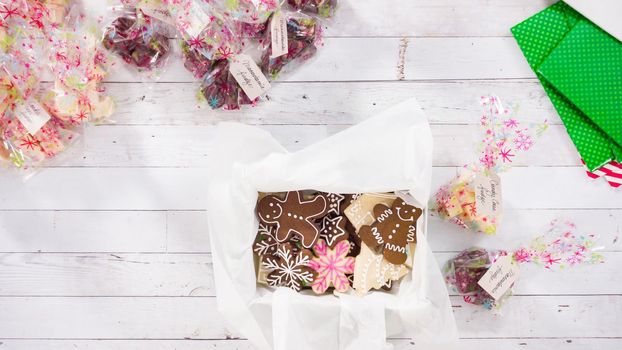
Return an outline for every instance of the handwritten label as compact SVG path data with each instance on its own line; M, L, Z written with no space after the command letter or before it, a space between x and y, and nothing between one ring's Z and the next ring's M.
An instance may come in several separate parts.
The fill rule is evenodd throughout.
M33 135L37 133L46 122L50 120L51 116L43 109L39 103L33 100L29 100L19 104L15 109L15 114L18 119L23 125L30 134Z
M513 263L510 256L500 256L478 282L481 287L496 300L502 297L518 278L519 274L519 269L517 264Z
M491 174L489 177L482 174L478 174L474 181L475 198L477 215L482 216L493 216L498 214L501 210L502 203L500 178L495 174Z
M230 72L251 101L260 96L270 88L270 84L256 63L247 55L242 54L237 56L230 62Z
M287 22L285 17L280 13L275 13L272 18L270 26L271 34L271 46L272 50L271 53L270 58L274 58L279 57L288 53L288 45L287 26Z

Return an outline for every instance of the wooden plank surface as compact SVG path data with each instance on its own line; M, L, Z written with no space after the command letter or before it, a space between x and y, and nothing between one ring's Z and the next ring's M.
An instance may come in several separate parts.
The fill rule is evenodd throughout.
M2 339L0 343L0 349L4 350L25 349L33 350L64 349L89 350L110 350L123 349L146 350L198 350L213 349L236 350L251 350L256 349L245 340L232 339L228 340L198 340L194 339L182 340L81 340L77 339L67 340L42 340ZM619 348L622 343L619 339L603 338L589 338L563 337L561 338L512 338L508 339L494 338L461 339L459 345L461 349L470 350L496 350L500 349L515 350L548 350L552 349L571 350L588 350L611 349ZM393 345L395 350L414 350L418 349L416 341L406 339L392 339L388 342Z
M213 281L213 271L211 254L174 254L70 253L2 253L0 257L0 269L5 277L0 282L0 296L73 296L77 297L92 296L104 297L109 296L148 296L152 297L189 296L216 296ZM590 266L577 267L563 272L547 270L541 267L525 265L521 267L521 274L526 277L520 280L514 291L516 295L610 295L622 293L622 276L616 271L622 262L622 252L604 252L606 263ZM436 253L437 262L442 265L457 253Z
M210 297L110 297L0 297L0 313L11 316L11 322L6 322L0 330L0 338L99 339L141 339L146 338L169 339L223 339L240 336L217 317L213 317L216 313L216 298ZM470 338L475 337L547 337L554 331L557 337L573 337L580 333L582 337L619 337L619 314L622 310L622 295L610 296L515 296L509 300L501 316L495 316L483 308L463 304L461 297L451 297L455 316L462 337ZM603 314L603 308L611 311ZM38 327L29 327L36 323Z
M598 233L606 263L564 272L553 272L525 266L513 297L499 316L465 304L457 295L451 297L462 340L460 346L465 349L577 349L616 350L622 348L622 281L616 269L621 264L622 194L609 188L604 181L587 180L578 156L560 120L510 34L510 27L554 2L550 0L503 0L397 0L385 5L372 0L341 0L337 17L327 22L325 42L314 59L274 84L265 101L239 111L212 111L197 103L198 84L175 58L157 83L144 85L131 70L116 68L104 85L117 103L117 113L105 124L87 129L81 143L25 183L13 174L0 172L0 350L77 349L253 349L217 314L205 206L210 142L216 122L233 120L258 125L271 133L290 150L300 149L372 116L411 97L416 97L428 116L435 139L433 189L452 177L459 166L473 159L472 147L477 140L478 96L493 93L517 109L520 121L548 121L552 126L533 151L515 162L515 168L502 175L505 214L495 238L471 233L431 217L428 238L440 265L463 248L475 245L493 249L510 249L526 242L555 218L571 218L582 232ZM403 81L398 81L397 66L401 38L408 38ZM390 339L396 349L419 349L415 339ZM91 15L105 15L106 2L87 0Z

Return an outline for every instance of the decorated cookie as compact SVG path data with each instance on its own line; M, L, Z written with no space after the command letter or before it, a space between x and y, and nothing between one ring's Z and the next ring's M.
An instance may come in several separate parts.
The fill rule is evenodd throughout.
M273 226L267 225L260 223L258 232L255 241L253 245L253 250L257 255L261 256L268 255L272 255L276 253L279 244L275 236L275 227Z
M333 193L323 193L325 194L321 194L327 199L328 214L332 213L337 215L342 213L342 209L341 206L345 198L345 196L341 194Z
M407 254L407 258L403 265L407 266L409 268L413 268L414 262L414 256L416 249L416 243L408 243L406 249Z
M362 240L361 242L361 240L357 233L352 230L348 230L348 239L350 246L350 251L349 255L352 256L356 257L360 253Z
M274 256L266 256L261 263L264 268L270 271L266 278L267 283L271 286L277 287L281 286L290 288L296 291L300 290L304 287L312 285L315 277L315 270L309 267L310 262L313 255L309 250L303 249L298 252L294 251L292 244L286 243L279 246Z
M358 294L366 294L369 290L382 288L390 281L396 281L400 279L408 273L408 268L403 265L398 265L392 264L383 258L383 254L377 254L363 243L361 246L361 252L356 258L355 262L354 279L354 288Z
M265 197L260 200L257 206L257 213L260 219L265 223L276 225L276 240L279 242L285 242L295 235L301 237L301 244L306 248L311 248L315 243L319 235L320 231L314 222L325 214L327 206L325 197L319 195L308 201L303 199L300 191L287 192L284 200L274 195L270 195Z
M348 241L341 241L336 244L334 249L330 249L325 240L319 239L314 248L314 252L317 257L312 259L308 265L318 273L312 284L312 290L318 294L323 294L330 286L334 286L335 290L339 292L345 292L350 288L350 284L348 280L347 274L352 274L354 271L355 258L347 256L350 248Z
M402 264L407 260L406 246L410 238L413 242L416 228L416 221L422 213L421 209L409 205L401 199L395 199L390 208L383 204L379 204L374 207L374 212L375 222L370 225L365 225L360 228L359 234L363 242L373 250L383 246L383 256L390 262L394 264Z
M346 223L347 219L343 216L329 216L324 217L321 222L320 238L324 239L330 248L334 247L336 243L347 239L349 235L346 230Z
M340 206L340 214L345 214L345 209L349 207L355 200L359 198L362 194L358 193L360 194L343 194L344 198L341 203Z
M345 209L344 213L357 231L364 225L371 225L375 220L373 210L376 205L381 203L383 204L390 205L397 198L394 194L371 193L369 194L363 194L354 199L350 205Z
M265 256L259 258L259 263L257 267L257 283L260 284L268 286L268 282L267 277L271 270L268 269L264 266L263 261L269 258L275 258L271 255L265 255Z

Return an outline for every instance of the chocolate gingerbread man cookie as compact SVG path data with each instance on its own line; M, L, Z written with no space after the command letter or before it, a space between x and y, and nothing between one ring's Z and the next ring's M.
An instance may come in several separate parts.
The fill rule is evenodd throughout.
M302 245L306 248L311 248L315 243L319 235L320 231L314 222L327 212L327 204L326 199L323 195L318 195L309 200L304 200L301 191L292 191L286 193L284 200L274 195L269 195L261 199L257 206L257 213L260 219L265 223L276 225L276 233L275 237L278 242L284 242L288 240L293 236L299 236Z
M414 235L416 231L416 221L422 215L422 210L413 206L409 205L400 198L395 199L390 207L383 204L379 204L374 207L374 213L375 221L370 225L365 225L360 228L359 234L363 242L372 249L383 248L383 255L389 262L397 265L402 264L407 260L406 246L409 240L414 240Z

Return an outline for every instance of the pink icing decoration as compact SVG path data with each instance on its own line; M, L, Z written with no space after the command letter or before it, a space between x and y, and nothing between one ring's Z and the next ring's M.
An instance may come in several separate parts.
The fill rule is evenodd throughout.
M341 241L331 250L324 240L320 239L314 247L314 251L317 257L312 259L308 266L317 271L318 275L315 279L312 285L313 291L318 294L323 294L332 284L337 292L345 292L350 288L350 284L346 274L352 274L354 271L355 258L347 256L350 248L350 244L347 240Z

